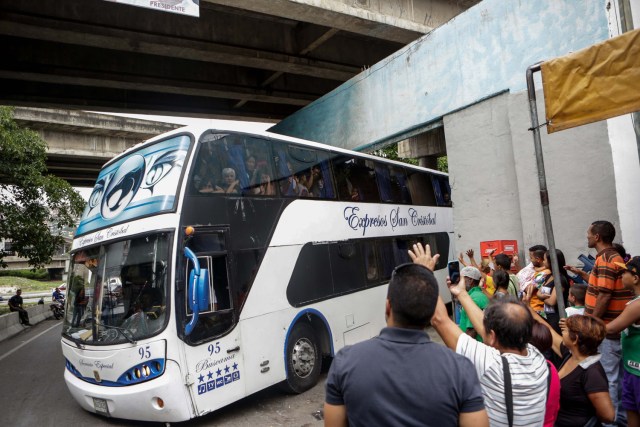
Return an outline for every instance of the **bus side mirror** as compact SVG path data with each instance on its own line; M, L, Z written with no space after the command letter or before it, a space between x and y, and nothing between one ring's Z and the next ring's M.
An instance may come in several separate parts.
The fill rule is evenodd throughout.
M194 268L191 270L187 287L189 307L193 314L191 321L185 326L185 335L190 335L197 323L200 312L207 311L210 303L209 296L209 273L207 269L201 269L197 257L190 249L185 247L184 254L193 264Z

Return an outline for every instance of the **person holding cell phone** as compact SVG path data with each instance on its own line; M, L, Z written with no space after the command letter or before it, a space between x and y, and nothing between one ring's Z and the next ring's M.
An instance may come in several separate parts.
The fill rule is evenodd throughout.
M478 268L467 266L460 271L460 280L464 280L467 291L469 295L478 308L484 310L489 303L489 298L487 297L479 286L482 275ZM474 328L464 308L462 308L460 316L460 321L459 325L461 330L465 333L478 341L482 342L482 338Z

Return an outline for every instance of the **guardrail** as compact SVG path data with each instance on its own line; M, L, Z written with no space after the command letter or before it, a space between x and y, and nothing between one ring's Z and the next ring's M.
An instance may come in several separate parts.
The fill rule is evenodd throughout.
M0 316L0 342L21 332L27 327L20 324L18 312L12 312ZM54 316L48 304L39 304L33 306L25 307L29 315L29 322L34 325Z

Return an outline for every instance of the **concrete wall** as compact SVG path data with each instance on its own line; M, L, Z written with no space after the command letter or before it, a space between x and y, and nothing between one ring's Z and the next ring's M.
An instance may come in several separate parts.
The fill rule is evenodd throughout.
M612 151L615 177L616 178L617 206L620 218L620 239L629 253L636 255L640 254L640 223L637 219L640 206L640 191L638 191L638 183L640 183L640 122L640 113L634 113L607 120L608 136ZM610 31L612 36L620 35L621 31L621 26L618 21L620 14L618 9L619 3L614 1L610 13ZM640 28L640 0L629 0L631 11L633 28ZM634 131L634 119L636 130Z
M352 149L362 149L424 125L456 110L470 105L504 90L519 91L526 87L525 69L532 64L577 50L608 38L607 17L605 11L605 0L542 0L532 1L510 0L484 0L440 27L353 78L331 92L275 125L271 130L282 134L304 138Z
M547 244L539 195L539 186L533 141L526 91L513 94L506 93L444 117L454 209L454 227L457 238L456 244L458 252L470 248L479 249L479 242L486 240L518 240L521 255L527 255L526 248L539 243ZM609 143L609 127L606 121L548 135L543 131L541 136L556 246L564 252L568 262L577 264L576 255L589 252L586 246L586 230L593 221L603 219L611 221L620 232L620 225L612 149ZM539 91L539 109L543 112L542 95Z
M521 210L517 192L517 178L511 139L508 106L509 95L504 94L450 115L444 117L444 126L449 156L449 168L454 208L454 228L457 239L455 244L458 251L474 248L479 254L479 241L492 240L517 240L522 243L523 228L519 219Z

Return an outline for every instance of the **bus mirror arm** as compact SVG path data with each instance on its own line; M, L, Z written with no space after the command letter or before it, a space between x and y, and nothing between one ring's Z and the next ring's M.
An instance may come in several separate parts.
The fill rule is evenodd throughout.
M185 247L184 254L192 263L194 267L189 275L187 288L188 296L189 306L193 314L190 322L185 327L185 335L190 335L195 327L198 321L200 311L208 309L209 303L209 288L208 270L200 268L199 262L197 257L191 249Z

